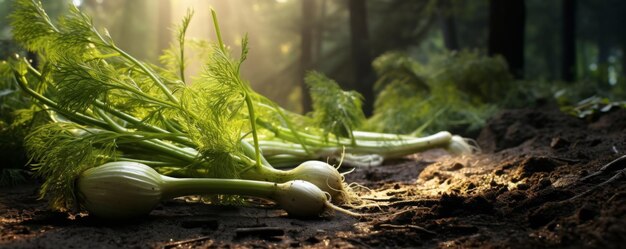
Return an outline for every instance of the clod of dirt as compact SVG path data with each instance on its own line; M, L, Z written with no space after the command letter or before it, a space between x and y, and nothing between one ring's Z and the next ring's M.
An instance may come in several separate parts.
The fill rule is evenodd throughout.
M607 115L603 115L599 117L597 121L592 123L588 125L589 128L594 130L613 131L626 130L626 109L618 109Z
M491 214L493 211L493 203L489 201L483 196L474 196L467 198L462 197L457 195L452 195L444 194L440 199L439 204L433 207L433 213L437 214L438 217L447 217L455 215L464 214Z
M593 219L598 216L599 212L598 213L597 207L591 205L591 204L587 204L578 209L576 216L579 224L585 223L585 222Z
M571 191L563 190L550 187L534 193L528 197L529 198L521 202L519 206L515 207L515 211L523 211L543 204L549 202L561 201L569 198L573 195Z
M545 225L549 223L557 217L568 216L575 210L575 206L570 203L564 202L550 202L543 205L539 208L535 210L528 215L528 221L531 228L537 228Z
M555 136L553 132L556 128L563 132L570 129L579 129L585 126L585 122L572 116L566 115L559 111L557 107L553 106L548 106L539 111L532 109L528 109L510 110L499 113L489 120L487 124L478 137L478 142L482 149L487 152L495 152L520 145L531 138L538 136L546 136L551 135L550 139ZM570 140L569 136L561 136L565 139ZM575 133L570 134L575 135Z
M537 172L549 172L553 171L556 167L560 165L559 162L556 161L547 157L529 157L522 162L517 174L516 174L520 179L528 177Z

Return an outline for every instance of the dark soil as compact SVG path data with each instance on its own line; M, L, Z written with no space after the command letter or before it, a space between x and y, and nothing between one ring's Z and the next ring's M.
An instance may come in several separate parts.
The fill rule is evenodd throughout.
M626 159L620 160L601 170L604 165L626 154L626 110L619 110L588 120L581 120L548 108L538 110L517 110L504 112L493 118L477 139L483 151L477 155L453 158L438 150L414 155L402 161L391 162L381 167L359 168L347 176L347 182L355 182L363 186L359 191L369 205L352 210L373 215L357 218L338 213L331 217L307 220L288 218L285 213L262 202L246 207L217 206L194 202L190 199L177 199L162 204L147 217L122 223L110 223L92 218L85 214L71 214L47 211L45 201L37 200L37 184L22 185L0 190L0 247L5 248L227 248L330 248L405 248L426 247L454 248L465 247L496 248L624 248L626 241Z

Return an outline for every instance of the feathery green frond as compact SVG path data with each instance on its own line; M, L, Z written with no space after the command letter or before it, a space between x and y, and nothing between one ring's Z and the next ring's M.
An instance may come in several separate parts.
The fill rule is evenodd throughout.
M116 87L106 75L111 75L112 68L96 61L80 62L72 60L63 60L53 72L58 102L61 106L70 110L75 110L82 111L92 105L94 101L101 99L105 93Z
M352 131L358 128L365 119L364 113L362 111L362 96L358 93L354 91L343 91L336 82L317 72L310 72L306 74L305 83L309 86L313 105L313 109L312 116L316 125L324 130L326 136L330 135L329 132L337 136L350 138L353 139Z
M235 95L241 95L247 109L247 117L250 127L250 133L253 139L255 151L255 163L258 168L262 167L258 132L256 126L257 121L256 117L253 96L254 98L254 92L247 81L242 80L240 76L240 67L247 57L248 50L248 46L247 34L242 40L241 53L238 61L232 59L228 50L224 45L221 34L220 28L217 19L217 15L213 9L211 11L218 43L214 45L214 50L206 68L206 77L212 81L215 81L226 89L231 88L230 95L232 96L225 99L234 99ZM244 104L238 104L234 101L225 105L219 104L216 106L227 106L234 107L233 114L237 114L240 108ZM229 116L234 118L234 115Z
M23 45L28 49L32 51L45 52L50 44L54 42L58 33L58 31L44 10L40 1L32 0L15 0L15 11L10 15L13 39L14 39Z
M24 45L27 49L44 54L46 59L55 61L69 57L84 57L86 52L96 49L107 49L112 45L110 40L103 37L97 32L93 26L91 18L78 10L75 6L71 5L69 13L61 17L55 25L43 9L40 2L33 0L19 0L15 2L15 12L11 15L14 39Z
M248 39L248 34L246 33L242 39L241 42L241 52L239 62L237 66L237 73L240 73L240 68L242 63L247 59L247 55L249 51L248 44L249 40Z
M424 69L415 61L405 54L398 52L388 52L376 58L372 63L372 65L379 78L375 83L374 86L377 91L381 90L386 86L395 82L399 82L402 84L408 84L415 85L418 90L427 92L431 89L427 84L425 79L422 75Z
M183 19L181 25L178 29L178 34L177 34L179 50L179 54L180 58L178 64L179 62L179 70L180 78L184 83L185 81L185 70L186 66L185 55L185 36L189 25L194 13L193 10L188 9L186 14Z
M236 168L237 163L230 157L223 155L240 155L239 139L244 124L242 119L236 118L231 118L230 110L228 106L222 106L223 102L227 102L231 103L236 101L213 97L220 96L217 91L226 89L219 87L219 84L213 83L204 84L200 83L196 83L183 91L181 101L184 109L196 114L192 115L182 113L180 119L181 128L197 146L198 151L203 160L210 163L199 165L191 164L189 168L194 169L207 166L211 168L205 168L210 176L224 178L234 178L238 176L238 172ZM231 95L220 95L226 97Z
M94 48L103 49L110 45L98 34L93 25L91 18L78 10L74 5L70 5L70 10L68 14L60 18L57 26L58 26L60 33L50 45L58 55L52 58L58 58L70 56L82 57L88 51L93 50Z
M35 175L45 179L40 191L41 198L48 198L52 207L59 210L65 210L77 208L74 182L81 172L89 168L102 164L114 156L115 148L115 136L112 137L105 133L91 133L85 128L79 125L71 123L51 123L37 128L25 138L25 146L32 159L38 163L33 165L36 171Z
M487 100L496 96L502 97L502 83L510 81L510 75L506 69L506 65L499 57L488 57L472 51L462 51L447 54L426 65L420 63L406 55L397 52L387 53L374 60L373 65L379 77L377 84L379 92L374 105L374 114L364 126L365 129L382 132L421 135L414 133L423 131L427 134L442 130L457 129L464 129L468 131L475 131L483 125L487 116L496 109L493 105L486 104Z

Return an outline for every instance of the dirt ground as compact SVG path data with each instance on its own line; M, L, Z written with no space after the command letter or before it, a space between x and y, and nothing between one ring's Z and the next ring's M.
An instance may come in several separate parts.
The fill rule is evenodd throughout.
M355 169L345 180L363 185L359 192L369 205L353 210L370 216L357 218L338 213L331 217L307 220L288 218L285 213L263 202L247 207L215 206L179 199L166 202L156 208L149 217L115 224L96 220L84 214L71 214L47 211L45 202L37 200L35 183L0 190L0 248L282 248L489 248L625 248L626 241L626 158L619 158L626 154L626 110L619 110L584 120L569 116L549 107L535 110L515 110L502 112L493 118L477 139L483 152L473 156L451 158L441 151L432 151L377 167Z

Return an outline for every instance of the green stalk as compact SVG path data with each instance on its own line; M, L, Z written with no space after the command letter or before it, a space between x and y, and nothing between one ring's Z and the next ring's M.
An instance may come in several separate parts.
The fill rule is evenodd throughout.
M18 81L20 87L30 95L44 103L46 105L53 107L56 111L60 112L65 116L71 119L74 118L79 118L78 122L90 124L106 129L109 127L101 121L92 118L76 112L71 113L60 108L57 103L36 92L29 87L26 82L26 78L22 75L21 77L24 82ZM139 128L158 133L169 134L170 132L159 127L150 125L132 116L109 106L103 103L99 100L95 100L93 105ZM176 142L178 142L187 146L193 147L194 145L187 137L181 136L172 136L169 138ZM27 62L25 62L28 67L28 70L40 78L42 78L41 73Z
M172 167L173 163L169 162L156 161L148 160L144 160L132 158L124 157L117 157L119 158L115 158L119 161L123 161L139 163L147 165L153 168L163 168L167 167L171 168L180 169L180 167Z
M289 168L308 160L315 160L319 158L316 158L318 157L305 155L306 156L300 156L289 154L276 154L278 155L268 156L267 159L271 164L274 168L278 169L285 168Z
M68 111L61 109L57 104L57 103L36 92L30 88L27 84L27 80L24 75L15 76L15 80L18 84L21 89L43 104L43 105L52 107L54 109L59 112L64 116L72 120L92 125L103 128L107 128L107 124L101 121L97 120L85 115L77 113L72 113Z
M241 178L251 180L265 181L279 183L285 182L293 179L290 178L290 172L276 169L272 167L254 167L253 169L246 171L240 173Z
M184 42L185 38L183 34L182 38L182 41L179 46L180 46L180 61L179 68L181 80L184 84L185 80L185 69L184 46ZM182 33L184 34L184 32ZM186 28L185 29L186 31Z
M21 88L27 93L44 104L51 107L71 120L74 120L81 124L90 124L107 130L112 129L118 132L128 133L128 130L113 121L105 114L100 116L104 119L104 122L84 115L80 113L66 111L59 107L57 103L34 91L27 85L27 81L24 75L20 75L20 80L16 80ZM197 163L196 156L183 149L157 139L146 139L141 137L139 143L149 149L153 149L177 159L190 163ZM138 127L146 129L157 133L170 134L169 132L158 127L152 126L141 121L130 115L110 107L96 99L94 106L98 107L97 111L104 111L117 117ZM195 146L188 138L181 136L170 136L169 138L175 141L191 147ZM234 160L245 165L250 165L251 161L235 156L231 156ZM28 69L41 78L41 74L32 67ZM261 165L259 161L252 164Z
M137 66L149 76L157 85L167 97L169 100L177 104L179 103L179 101L172 93L159 77L158 77L149 69L142 63L116 46L112 44L110 44L111 48L130 61Z
M405 135L386 133L369 132L365 131L353 131L353 135L357 140L368 141L368 140L377 141L389 140L393 141L402 140L413 139L416 137Z
M244 97L248 112L252 133L255 150L255 161L257 167L262 167L261 154L259 146L259 140L256 125L256 119L254 110L254 106L249 92L250 92L241 80L237 74L237 80L239 85L244 92ZM222 53L227 54L224 46L219 25L217 18L216 12L211 8L211 12L218 41L220 49Z
M194 162L196 155L192 155L188 152L182 149L172 145L163 142L163 141L155 139L147 139L140 136L135 137L139 139L137 142L142 145L149 149L152 149L169 155L175 158L183 160L190 162ZM115 132L127 134L133 134L130 132L125 128L118 124L107 115L100 109L96 109L97 114L101 116L105 122L107 122Z
M149 78L153 80L161 90L167 97L168 99L174 103L179 104L178 99L174 96L170 90L157 75L155 75L153 71L148 68L142 63L115 45L112 40L108 41L102 36L98 30L93 27L91 27L92 30L96 35L101 42L106 46L120 54L123 57L128 60L133 64L139 67L143 72L147 74Z
M338 139L336 143L328 143L317 146L318 149L314 151L312 156L323 157L338 154L345 150L346 153L355 154L377 154L386 158L391 158L398 157L434 148L438 148L445 147L451 143L452 135L448 132L440 132L430 136L418 138L390 140L386 139L380 140L357 140L356 145L352 145L349 139ZM276 133L277 137L285 139L290 142L270 141L264 141L261 147L266 155L288 154L295 155L302 155L303 149L301 145L293 142L293 137L289 136L284 133Z
M256 128L256 120L254 110L250 96L246 93L245 99L249 114L252 133L255 150L255 162L256 160L257 167L262 167L261 162L261 156L259 144L259 140Z
M277 185L273 182L268 182L248 180L230 179L195 178L175 178L164 176L162 176L163 180L162 191L162 197L168 199L183 196L209 194L216 194L237 195L252 196L264 198L270 198L274 196L277 190Z
M217 39L221 50L223 51L224 50L224 46L219 27L218 18L217 20L217 15L214 9L211 9L211 12L214 25L215 26Z
M258 124L262 127L275 134L274 135L278 138L294 143L301 144L305 144L308 146L317 147L321 147L329 144L325 142L323 138L313 135L307 133L299 132L299 139L294 135L293 131L287 128L280 126L275 126L268 122L264 121L260 119L257 119Z
M285 110L272 101L266 98L266 97L259 94L261 98L266 100L271 106L269 107L265 104L261 102L257 102L256 104L261 107L268 108L277 112L278 114L285 123L287 127L287 128L291 130L294 136L294 137L303 148L306 152L308 154L312 154L308 147L299 133L293 126L292 122L288 119L286 113L285 115Z
M298 156L302 156L302 157L314 154L316 153L310 153L304 150L300 144L290 143L283 142L274 140L264 140L260 142L260 146L262 149L264 156L271 156L275 155L284 154L287 152L292 155Z

